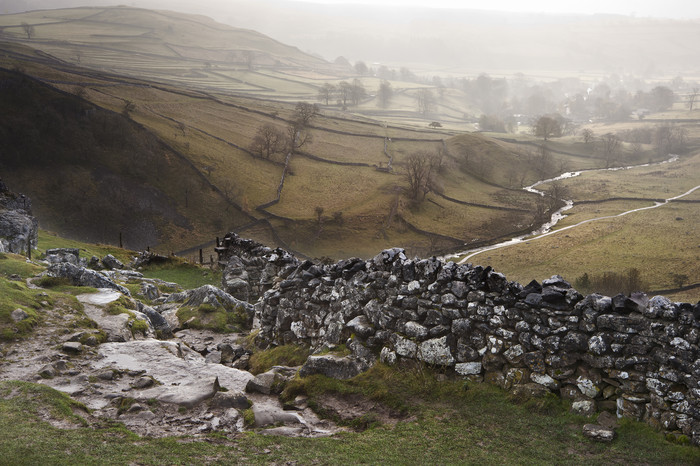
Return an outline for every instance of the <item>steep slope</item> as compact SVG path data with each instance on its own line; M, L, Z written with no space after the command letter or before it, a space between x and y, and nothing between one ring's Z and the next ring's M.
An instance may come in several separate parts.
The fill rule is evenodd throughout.
M223 228L245 224L249 219L230 203L182 156L145 129L122 115L102 109L76 96L58 91L20 72L0 70L0 106L4 110L0 116L0 145L2 149L0 168L9 186L20 186L35 202L35 212L43 227L76 238L115 243L121 235L125 244L135 249L164 243L171 247L209 239ZM227 217L217 214L226 211Z

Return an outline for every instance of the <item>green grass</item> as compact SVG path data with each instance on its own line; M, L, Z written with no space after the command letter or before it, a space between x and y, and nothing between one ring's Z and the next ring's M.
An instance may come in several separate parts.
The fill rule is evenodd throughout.
M241 435L212 434L207 439L138 437L118 424L98 424L96 429L84 427L61 429L52 426L46 420L67 422L79 427L82 423L72 413L80 414L84 409L56 390L39 385L16 382L0 382L0 451L4 462L15 464L161 464L267 464L294 461L301 464L559 464L696 464L700 459L699 448L673 444L647 426L640 423L623 420L616 440L609 445L586 440L581 433L582 426L588 419L565 413L565 405L553 406L546 413L529 405L514 405L501 390L486 384L467 384L456 379L437 383L433 372L401 371L380 366L368 376L341 383L310 379L323 385L320 390L343 390L342 385L349 387L346 391L356 394L390 392L374 397L400 406L410 404L411 419L394 425L379 426L356 433L344 433L328 438L293 438L264 436L252 433ZM365 416L365 421L377 420L377 416Z
M101 259L108 254L110 254L127 265L136 254L132 251L108 245L93 244L91 243L68 239L60 236L58 234L40 229L38 239L38 249L45 253L46 250L56 248L75 248L79 249L79 254L81 258L90 259L93 255Z
M17 338L22 338L28 336L34 326L41 322L41 318L40 309L42 309L42 301L48 301L45 297L39 296L40 291L35 290L31 290L22 282L11 281L0 277L0 340L11 340ZM11 317L11 313L16 309L20 309L27 313L29 317L18 322L14 322Z
M24 279L31 277L44 270L44 267L41 266L34 263L28 263L25 257L20 255L8 253L0 253L0 274L7 276L13 275L17 275Z
M251 356L249 364L249 371L254 374L264 373L276 365L291 366L298 366L303 364L309 356L309 347L292 344L288 344L261 351L254 352Z
M239 308L228 310L223 307L215 307L209 304L203 304L197 307L187 306L183 306L179 308L176 314L181 324L186 328L201 329L206 329L221 333L228 333L241 331L245 327L247 318L244 310Z
M221 287L221 272L212 270L198 265L192 264L180 259L174 258L170 263L145 267L141 272L148 278L155 278L163 280L167 282L176 283L185 289L197 288L208 284ZM170 292L174 290L166 290Z

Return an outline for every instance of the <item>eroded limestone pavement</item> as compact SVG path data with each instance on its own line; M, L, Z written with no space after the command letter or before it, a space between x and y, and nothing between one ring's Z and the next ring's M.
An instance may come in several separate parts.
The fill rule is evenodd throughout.
M170 435L201 435L212 431L235 432L255 428L265 428L265 433L298 436L326 436L338 431L338 427L317 417L301 400L283 409L272 386L293 376L298 368L277 367L270 372L256 377L246 370L250 352L240 345L238 334L223 334L205 330L183 329L176 315L177 310L183 305L196 307L204 303L231 311L244 309L252 319L253 307L212 286L166 294L159 292L158 284L177 289L175 284L146 279L138 272L130 270L110 256L89 261L98 271L88 268L75 249L56 249L47 251L48 274L69 278L77 285L98 287L100 292L78 295L83 311L71 310L68 306L53 308L45 301L42 322L28 339L1 346L0 379L32 381L45 384L68 394L89 407L91 421L112 420L121 422L138 434L160 437ZM141 283L141 298L152 306L130 297L128 289L118 283ZM117 300L126 305L125 312L109 312L108 306ZM36 289L30 278L27 283Z

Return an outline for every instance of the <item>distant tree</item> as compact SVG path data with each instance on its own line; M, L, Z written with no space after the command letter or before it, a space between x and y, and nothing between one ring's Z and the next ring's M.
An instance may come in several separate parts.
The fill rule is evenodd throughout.
M675 273L671 275L674 283L678 288L682 288L683 287L685 283L687 283L689 278L688 275Z
M506 133L506 128L505 123L502 119L495 115L488 115L482 114L479 120L479 129L483 131L488 131Z
M582 130L581 134L584 144L588 144L593 141L594 136L594 132L590 129L586 128Z
M136 105L130 100L125 100L122 112L123 115L128 117L136 108Z
M316 206L315 208L315 212L317 219L317 223L320 225L322 222L322 215L324 211L324 208L320 206Z
M319 113L319 109L317 105L304 102L298 102L295 107L294 114L294 121L298 123L302 127L307 127L313 118Z
M673 91L669 88L664 86L657 86L650 91L650 104L651 108L655 111L661 111L666 110L672 107L674 100L674 95Z
M350 90L350 98L353 105L357 106L362 100L366 95L366 91L362 82L358 79L354 79L351 85Z
M307 127L300 125L298 121L296 121L289 124L286 129L286 135L285 139L287 152L294 153L299 150L305 145L312 141L312 136Z
M442 159L442 154L438 153L430 153L422 151L413 153L406 158L406 171L404 176L408 184L408 194L410 199L417 200L423 200L429 191L441 192L442 190L434 176L441 169Z
M562 132L561 126L560 122L556 119L552 117L548 116L542 116L536 120L533 130L535 137L542 137L546 141L553 137L557 137L561 136Z
M426 88L422 88L416 92L416 96L418 111L421 114L425 116L434 111L435 107L435 98L433 93L430 89Z
M369 71L369 69L366 64L362 61L357 61L354 66L355 71L360 75L363 76L367 75Z
M259 128L251 144L251 150L259 156L268 159L274 154L279 152L284 148L285 142L285 136L283 132L275 126L271 124L266 124Z
M620 139L615 134L611 133L607 133L601 138L602 148L602 152L604 159L606 163L606 168L609 168L614 162L618 153L621 143Z
M696 87L694 87L688 96L688 101L689 111L693 112L693 109L694 105L697 100L698 96L700 93L700 88Z
M401 81L412 82L416 81L416 75L409 69L405 67L401 67L399 71L401 77Z
M31 39L35 34L35 30L34 26L29 24L25 22L21 22L21 26L28 39Z
M336 87L329 83L324 83L319 90L318 95L320 101L325 101L325 105L329 105L329 100L333 97L336 92Z
M442 124L440 122L434 121L430 123L429 124L428 126L432 128L441 128L442 126Z
M350 99L352 91L352 85L346 81L341 81L338 86L337 91L340 104L341 102L344 109L347 105L348 98Z
M379 88L377 94L378 101L378 105L382 108L388 108L390 104L391 100L393 96L393 90L390 82L386 80L382 80Z
M248 70L252 70L254 67L255 58L255 54L253 51L249 50L244 52L244 58L246 66Z

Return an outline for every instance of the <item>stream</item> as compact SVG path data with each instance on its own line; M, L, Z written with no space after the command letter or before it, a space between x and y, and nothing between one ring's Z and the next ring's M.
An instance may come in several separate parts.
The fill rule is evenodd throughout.
M556 230L551 229L567 216L565 212L571 209L574 205L574 201L562 199L565 205L553 213L548 221L532 232L492 245L463 251L441 258L447 260L465 255L458 263L463 264L473 257L484 252L495 250L523 242L539 239L558 232L565 231L589 223L600 220L624 216L631 213L652 209L662 206L671 201L682 198L700 189L699 185L682 194L657 202L653 206L649 206L630 210L614 215L593 218ZM564 173L556 177L542 180L523 188L526 191L544 196L544 192L535 188L544 184L576 177L584 173L603 171L618 171L673 163L679 160L679 156L670 154L670 158L664 161L630 166L583 170Z

